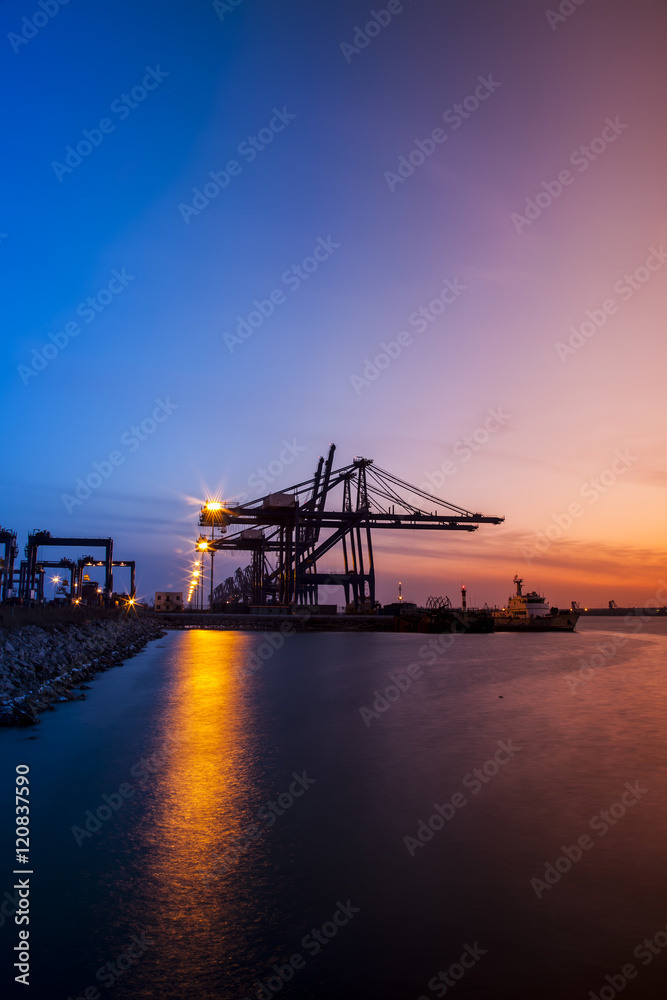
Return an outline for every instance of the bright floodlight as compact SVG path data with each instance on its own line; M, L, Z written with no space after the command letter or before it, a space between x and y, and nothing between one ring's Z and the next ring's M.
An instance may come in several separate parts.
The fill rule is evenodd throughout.
M217 511L223 509L223 503L216 501L211 501L206 503L205 509L209 511Z

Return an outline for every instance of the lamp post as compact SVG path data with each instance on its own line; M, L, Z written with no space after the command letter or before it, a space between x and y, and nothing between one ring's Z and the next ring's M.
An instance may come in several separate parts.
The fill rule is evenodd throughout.
M230 511L219 500L211 500L201 507L199 525L206 528L210 522L211 530L211 536L209 541L202 533L196 541L195 546L198 556L198 570L196 574L197 579L194 586L199 582L201 598L201 608L204 609L204 553L209 551L211 560L210 571L210 585L209 608L211 612L213 606L215 538L215 527L218 526L224 535L226 526L229 522Z
M198 568L193 569L190 590L191 595L194 594L194 601L195 611L197 610L200 572ZM196 565L199 566L199 556Z
M213 608L214 560L215 550L213 545L216 520L220 521L220 527L224 530L225 521L222 512L226 510L222 502L217 500L210 500L205 505L203 509L210 518L211 524L211 533L210 546L207 547L210 554L211 563L210 570L210 588L209 609L211 613Z
M197 549L201 556L201 598L202 612L204 609L204 553L208 551L211 553L211 581L210 604L210 610L212 609L213 573L213 549L209 546L209 542L202 534L197 541ZM211 541L213 541L213 528Z

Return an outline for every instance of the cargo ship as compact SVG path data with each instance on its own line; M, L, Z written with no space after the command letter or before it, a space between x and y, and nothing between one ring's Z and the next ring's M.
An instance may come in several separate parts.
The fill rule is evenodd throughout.
M580 612L574 608L569 611L561 612L558 608L550 607L545 598L534 591L524 594L522 590L523 580L515 576L513 582L517 590L508 600L507 608L493 610L494 632L574 632Z

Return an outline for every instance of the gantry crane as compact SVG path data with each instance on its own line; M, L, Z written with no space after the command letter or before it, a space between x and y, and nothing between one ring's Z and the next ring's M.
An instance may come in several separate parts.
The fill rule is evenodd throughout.
M473 513L415 487L375 465L371 459L357 457L348 465L333 471L335 447L332 443L326 460L321 456L314 477L281 491L241 504L214 502L201 508L199 526L222 529L222 537L212 539L207 545L213 551L244 551L252 553L252 604L264 604L271 598L281 605L318 603L318 587L326 584L344 587L346 604L374 606L375 584L372 529L475 531L480 524L500 524L505 518ZM338 546L342 554L343 572L320 573L316 564ZM424 502L437 509L425 511L419 504ZM242 529L229 535L227 529L237 527ZM336 503L333 494L337 489L340 495Z

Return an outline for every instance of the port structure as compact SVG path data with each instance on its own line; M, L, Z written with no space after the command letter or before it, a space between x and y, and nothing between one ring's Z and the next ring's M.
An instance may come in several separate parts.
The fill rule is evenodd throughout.
M22 582L20 596L27 600L37 592L38 558L38 551L40 547L62 547L67 548L78 547L105 548L105 558L103 564L105 568L104 603L109 604L111 600L112 580L113 540L109 538L81 538L53 537L49 531L38 530L29 534L25 551L27 562L25 578Z
M102 560L96 559L91 555L79 558L76 564L77 568L76 575L74 579L74 588L71 592L73 598L81 596L83 584L84 570L87 567L106 567L106 562ZM133 560L111 560L111 569L123 567L130 569L130 590L128 596L132 599L136 599L136 562ZM111 580L111 586L113 590L113 574Z
M25 550L26 559L21 561L18 593L19 597L28 602L43 600L44 574L45 567L66 569L70 574L70 599L76 603L81 594L84 568L88 566L102 566L106 572L102 591L104 604L108 606L112 603L113 580L113 568L125 567L130 569L130 598L133 602L136 598L135 571L135 560L113 560L113 538L64 537L52 536L49 531L36 530L29 534ZM16 555L16 535L12 532L4 532L0 528L0 544L5 543L5 557L2 563L2 599L6 600L13 586L15 572L13 568ZM39 550L43 547L104 549L104 559L90 555L84 555L76 560L65 558L58 561L39 559Z
M7 601L13 591L15 570L14 569L15 563L18 553L17 536L15 531L0 527L0 544L4 549L3 555L0 558L0 601Z
M69 595L73 595L76 584L76 572L77 568L74 560L63 558L59 561L53 560L40 560L37 564L36 569L37 571L36 588L37 600L44 600L44 578L46 569L61 569L69 573ZM27 560L21 560L21 586L25 586L25 580L27 572ZM61 584L64 578L58 578Z
M282 491L240 504L229 502L208 504L200 510L199 525L211 529L208 551L233 551L250 553L251 604L277 603L284 606L318 604L318 587L342 586L346 605L374 608L375 602L375 575L372 538L373 530L400 530L475 531L480 524L500 524L504 517L471 512L426 492L374 465L373 459L357 457L349 465L333 470L335 445L331 443L326 461L321 456L314 477ZM342 556L343 572L318 573L318 562L336 549ZM227 529L238 527L243 530L228 535ZM215 527L220 528L222 537L214 538ZM421 503L437 509L422 509Z

